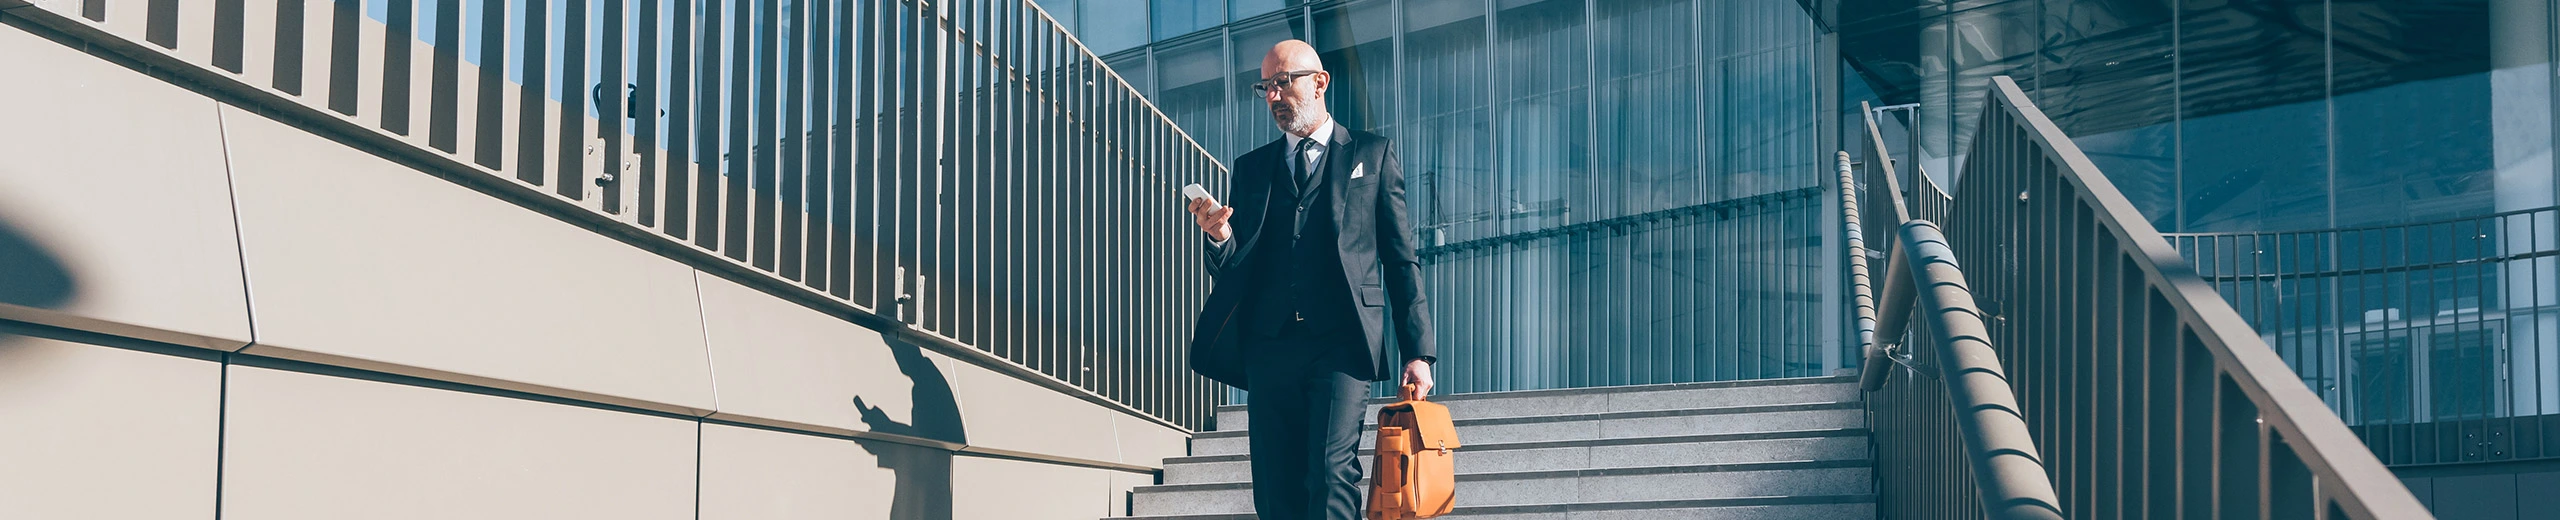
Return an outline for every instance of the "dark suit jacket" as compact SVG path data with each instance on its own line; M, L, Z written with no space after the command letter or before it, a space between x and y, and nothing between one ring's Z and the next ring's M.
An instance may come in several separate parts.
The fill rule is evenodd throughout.
M1320 188L1331 196L1338 250L1351 298L1339 303L1355 309L1371 362L1371 381L1399 377L1404 360L1436 357L1426 300L1421 290L1419 269L1405 196L1405 182L1391 142L1379 135L1349 130L1337 124L1323 156ZM1215 283L1197 320L1189 352L1191 369L1217 381L1248 390L1237 312L1256 285L1232 279L1256 271L1246 264L1256 258L1254 248L1273 241L1258 240L1264 219L1269 217L1275 181L1285 185L1287 142L1285 137L1238 157L1232 174L1232 195L1223 199L1236 208L1229 225L1235 233L1222 247L1210 245L1205 264ZM1384 328L1392 316L1400 356L1388 357L1384 347Z

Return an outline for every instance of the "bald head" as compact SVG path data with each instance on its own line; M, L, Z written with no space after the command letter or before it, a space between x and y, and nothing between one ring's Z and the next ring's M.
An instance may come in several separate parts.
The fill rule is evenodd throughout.
M1310 44L1301 40L1292 39L1277 43L1267 52L1261 63L1262 75L1267 78L1281 72L1306 70L1323 71L1323 66L1317 53Z
M1274 120L1282 131L1305 138L1330 118L1324 107L1323 97L1330 84L1330 74L1324 71L1322 61L1313 47L1304 41L1292 39L1276 43L1266 54L1261 63L1262 79L1267 80L1284 80L1275 88L1266 89L1263 93Z

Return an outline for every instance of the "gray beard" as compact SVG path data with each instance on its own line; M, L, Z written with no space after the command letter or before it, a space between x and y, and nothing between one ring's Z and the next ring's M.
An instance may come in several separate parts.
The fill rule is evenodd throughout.
M1274 115L1275 121L1283 130L1293 135L1304 137L1314 137L1309 135L1316 130L1325 118L1325 113L1320 110L1301 110L1292 110L1292 117L1283 120L1276 114Z

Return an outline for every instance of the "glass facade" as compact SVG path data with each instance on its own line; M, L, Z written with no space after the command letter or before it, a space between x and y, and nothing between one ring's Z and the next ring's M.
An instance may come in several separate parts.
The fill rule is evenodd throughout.
M1792 0L1504 0L1371 0L1321 3L1232 2L1234 21L1111 54L1104 59L1147 92L1159 108L1224 161L1281 138L1261 98L1249 88L1270 45L1293 37L1311 42L1335 78L1329 107L1339 123L1394 138L1407 172L1442 355L1436 375L1447 392L1471 392L1825 375L1856 361L1838 351L1831 275L1836 239L1827 208L1826 87L1833 81L1822 36L1807 12Z
M2552 206L2551 2L2544 0L2357 1L2351 0L2012 0L1992 1L1836 0L1837 26L1844 67L1843 106L1917 104L1919 164L1938 180L1963 162L1988 78L2011 75L2163 232L2214 233L2392 225Z

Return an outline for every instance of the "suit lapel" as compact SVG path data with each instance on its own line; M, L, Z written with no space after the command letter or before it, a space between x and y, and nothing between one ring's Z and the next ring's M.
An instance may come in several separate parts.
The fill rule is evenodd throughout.
M1351 142L1349 132L1337 121L1323 160L1325 166L1320 175L1331 201L1332 221L1338 236L1343 236L1341 231L1346 228L1344 220L1350 200L1346 200L1344 188L1349 182L1344 176L1355 166L1356 143Z
M1274 173L1268 165L1277 161L1261 161L1251 160L1252 154L1248 154L1238 165L1239 176L1234 180L1238 195L1236 216L1241 218L1234 229L1247 240L1238 243L1238 252L1250 251L1260 237L1265 222L1270 216L1270 198L1274 190L1284 188L1270 184L1288 174L1284 168ZM1275 152L1270 155L1285 156L1286 152Z

